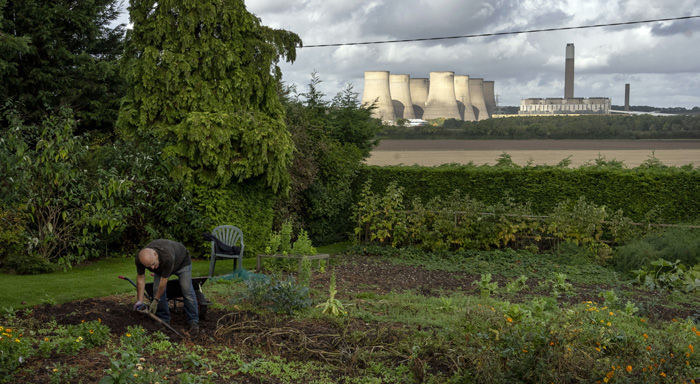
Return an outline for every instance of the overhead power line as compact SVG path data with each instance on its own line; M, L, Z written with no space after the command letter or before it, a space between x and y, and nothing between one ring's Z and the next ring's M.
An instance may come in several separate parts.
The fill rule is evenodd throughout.
M547 32L569 30L597 28L615 26L639 24L669 21L684 20L689 19L700 18L700 15L688 16L668 18L634 21L600 24L577 26L552 28L502 32L478 34L453 36L422 38L388 40L361 42L338 43L324 44L308 45L298 48L312 48L364 45L410 42L429 41L468 38L498 36L531 33Z

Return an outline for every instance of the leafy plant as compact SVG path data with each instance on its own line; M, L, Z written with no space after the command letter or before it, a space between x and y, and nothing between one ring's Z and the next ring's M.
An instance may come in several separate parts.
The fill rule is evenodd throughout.
M540 284L540 285L550 289L554 297L558 297L563 293L568 293L573 291L573 284L566 282L567 276L563 273L559 273L555 272L553 279L547 280Z
M312 275L311 263L307 256L303 256L301 263L301 270L299 273L299 285L310 288L310 284Z
M700 264L689 269L678 260L672 263L662 259L651 262L650 266L639 270L633 271L636 275L635 279L638 284L641 284L650 289L655 290L661 290L682 291L688 293L692 292L700 288Z
M327 301L321 304L317 305L317 307L323 308L322 313L328 315L336 317L343 316L347 314L343 305L339 300L335 299L335 296L337 292L336 287L336 280L335 273L333 272L330 279L329 292L329 297Z
M528 287L526 283L528 279L525 275L522 275L518 277L518 278L511 281L506 284L505 288L507 293L514 293L519 292L525 289Z
M73 382L76 377L77 379L78 371L78 367L65 365L60 363L56 363L51 369L50 378L50 384L62 384L68 382Z
M283 312L291 315L294 311L309 307L311 305L311 301L308 288L297 284L293 276L289 275L285 280L274 279L269 287L269 289L265 296L265 301L269 303L267 306L275 312Z
M471 284L478 286L483 297L488 297L495 292L498 288L498 282L491 282L493 276L489 273L481 275L481 279L479 281L475 281Z
M301 256L308 256L316 254L316 249L312 245L311 241L308 236L308 233L303 229L301 229L297 237L297 239L292 245L291 250L291 254Z

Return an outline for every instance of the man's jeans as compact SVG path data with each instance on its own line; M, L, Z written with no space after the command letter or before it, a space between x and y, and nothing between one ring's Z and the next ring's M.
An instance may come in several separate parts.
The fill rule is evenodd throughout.
M198 312L197 301L191 278L192 269L192 265L190 264L171 274L178 276L180 285L184 299L184 307L188 322L198 322ZM166 289L159 301L156 316L168 323L170 322L170 314L167 296L167 289ZM160 282L161 276L155 273L154 278L154 294L156 293Z

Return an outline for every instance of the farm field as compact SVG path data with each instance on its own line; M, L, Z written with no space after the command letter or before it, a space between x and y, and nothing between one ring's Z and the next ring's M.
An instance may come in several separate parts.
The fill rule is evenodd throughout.
M686 294L652 291L629 285L622 275L603 267L566 261L566 258L511 251L481 252L449 259L415 255L411 258L379 255L377 249L366 249L335 257L329 270L315 270L311 279L312 307L295 315L278 314L236 301L252 289L241 281L224 281L205 285L202 290L213 303L199 333L187 333L183 311L175 314L171 325L185 336L181 338L131 310L133 294L87 299L56 305L44 304L3 317L3 325L20 334L21 343L34 343L38 355L27 358L9 383L60 382L299 383L381 383L462 382L468 377L476 382L495 383L536 375L532 382L569 382L575 376L588 383L613 375L623 382L645 383L657 381L660 373L677 382L697 377L698 356L693 349L700 339L689 317L698 316L699 298ZM109 331L107 344L65 352L63 328L72 326ZM344 303L347 316L326 317L317 306L327 298L331 272L337 277L337 297ZM518 289L506 288L519 276L528 278ZM551 274L557 272L568 277L554 284ZM68 334L70 346L84 341ZM482 281L493 273L492 287ZM639 365L643 362L652 366L653 372Z
M602 156L609 160L615 159L623 162L629 167L636 167L653 155L666 165L675 166L690 164L700 165L700 141L690 140L665 141L661 140L489 140L383 140L372 152L366 163L370 165L418 165L431 166L449 163L458 163L465 164L472 162L477 165L493 165L504 151L508 153L516 164L525 165L530 161L535 165L554 165L571 155L571 166L576 167Z

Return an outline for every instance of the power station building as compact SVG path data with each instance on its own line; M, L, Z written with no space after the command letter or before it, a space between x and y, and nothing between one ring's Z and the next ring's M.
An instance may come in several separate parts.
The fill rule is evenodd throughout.
M496 108L494 93L494 82L481 79L472 79L465 75L457 75L453 72L449 71L430 72L429 78L410 78L410 75L394 75L386 71L365 71L365 85L361 104L366 107L373 107L372 116L390 124L395 123L399 119L413 120L418 119L426 120L440 118L470 121L484 120L491 117Z
M602 97L580 98L574 97L574 44L570 43L566 45L565 60L565 73L564 98L530 98L521 100L519 112L519 115L550 115L573 114L610 114L611 103L611 99L606 97Z

